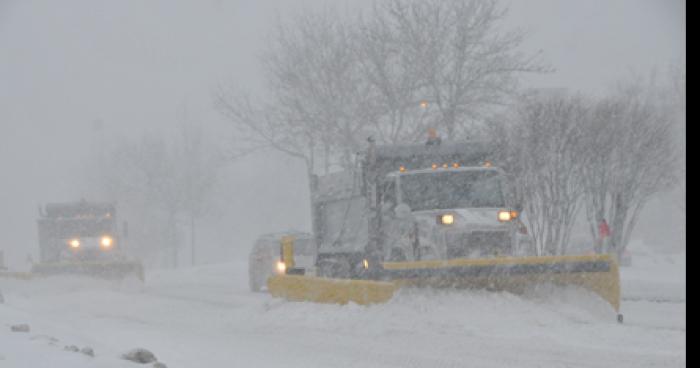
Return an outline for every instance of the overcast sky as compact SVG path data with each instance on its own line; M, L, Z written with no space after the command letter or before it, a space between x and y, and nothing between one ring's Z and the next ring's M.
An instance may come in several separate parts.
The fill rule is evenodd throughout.
M100 121L106 136L139 135L144 131L172 126L185 105L190 119L204 123L214 131L222 131L223 119L212 110L211 91L219 82L232 81L255 90L261 90L258 57L261 43L276 17L304 9L331 5L343 8L366 7L371 1L213 0L184 1L124 0L110 2L89 0L60 1L0 0L0 176L0 233L8 244L0 244L0 248L36 247L35 225L36 207L39 202L69 200L81 197L74 180L95 137L94 123ZM530 34L523 48L530 51L541 50L544 59L557 69L555 73L527 78L527 85L535 87L561 87L599 94L614 80L631 71L646 73L654 66L662 67L685 60L685 3L679 0L610 0L588 1L559 0L513 1L507 25L526 29ZM283 197L284 193L269 184L271 174L294 177L296 168L288 163L262 166L249 161L236 166L247 173L240 178L241 196L247 198L261 190ZM282 209L299 208L303 214L308 208L303 199L293 198L282 203ZM269 202L261 202L258 215L270 212L285 213ZM290 227L307 226L306 216L291 222ZM260 182L269 183L260 189Z

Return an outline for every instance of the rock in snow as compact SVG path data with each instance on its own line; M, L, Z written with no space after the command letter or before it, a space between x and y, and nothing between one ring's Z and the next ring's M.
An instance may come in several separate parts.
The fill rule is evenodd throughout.
M152 367L155 368L167 368L167 365L161 362L155 362Z
M56 344L59 340L56 338L51 336L45 335L35 335L30 338L30 340L43 341L44 341L51 345L56 345Z
M78 352L79 350L80 349L76 346L74 345L64 346L64 350L74 352Z
M93 348L85 346L87 347L83 347L80 351L82 353L89 356L94 357L94 353Z
M128 360L139 363L150 363L158 361L153 353L145 349L138 348L130 351L122 355L122 359Z
M29 332L30 330L30 329L29 325L25 324L20 324L16 325L12 325L11 327L11 331L14 332Z

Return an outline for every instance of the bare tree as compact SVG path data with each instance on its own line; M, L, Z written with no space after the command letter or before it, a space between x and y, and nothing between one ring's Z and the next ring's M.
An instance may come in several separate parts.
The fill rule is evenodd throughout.
M517 51L524 36L519 31L503 32L499 29L506 12L498 7L496 1L441 1L394 0L375 4L372 13L350 16L330 10L319 12L307 11L288 22L280 21L261 59L269 97L262 101L254 101L234 87L221 87L216 96L216 105L222 113L239 127L241 139L249 147L271 147L304 160L311 173L319 165L327 172L334 163L344 167L352 166L352 154L360 149L368 136L374 136L378 142L394 143L419 140L428 125L446 130L449 138L465 137L470 121L480 118L493 106L501 104L516 91L519 73L545 71L534 58ZM323 164L318 165L317 157L323 157Z
M210 142L206 140L201 125L193 124L186 121L179 126L179 136L174 145L171 159L175 161L175 168L176 172L172 173L177 179L178 189L178 195L182 213L187 219L190 232L190 244L191 256L190 261L193 266L196 262L196 221L211 213L216 202L211 196L217 183L222 160L209 146Z
M423 98L429 102L436 113L431 123L444 130L448 138L455 139L473 135L476 121L483 121L495 106L502 106L511 101L518 89L518 78L521 73L543 72L551 70L539 61L537 53L531 56L518 50L526 34L518 29L507 31L502 29L503 21L507 14L507 9L501 8L496 0L441 0L419 1L393 0L382 4L383 12L376 12L380 23L392 25L395 36L394 42L401 50L410 64L407 70L414 74L422 90Z
M610 226L609 250L619 255L627 245L632 231L644 206L653 195L673 184L677 175L677 154L674 150L672 131L673 113L656 92L654 85L637 82L623 82L614 94L598 102L586 130L585 142L588 148L586 152L585 171L583 177L587 218L593 236L597 237L598 224L605 220Z
M254 102L250 96L237 90L235 87L227 88L221 87L215 98L216 107L223 115L236 124L235 141L233 151L228 155L232 158L241 157L261 149L272 148L296 158L302 159L310 170L314 166L318 138L317 133L301 122L292 120L285 116L281 108L270 103L260 102Z
M191 125L183 125L180 130L180 138L175 138L162 134L146 134L137 141L122 140L111 147L102 147L104 155L98 160L88 163L86 173L96 195L117 202L120 210L131 221L129 243L139 248L133 250L154 261L165 257L172 268L178 265L178 250L182 244L182 224L188 224L194 236L193 222L210 211L214 203L209 195L215 184L219 168L218 161L202 135L201 128Z
M674 140L679 147L677 152L678 156L678 181L682 195L678 206L684 213L686 210L686 157L687 153L686 148L686 76L685 64L674 64L669 67L667 75L668 85L661 89L660 93L668 98L667 102L674 121Z
M358 61L363 75L370 87L373 98L372 103L375 112L371 127L378 142L388 143L412 142L421 138L432 116L427 94L427 84L423 62L429 46L425 43L425 35L404 34L404 23L414 21L414 19L405 19L406 14L397 14L392 11L394 6L403 8L404 4L396 2L374 4L372 15L366 16L360 15L357 20L357 37L361 46L358 50Z
M588 117L588 101L580 96L568 96L564 94L548 95L537 94L525 97L512 116L513 121L497 130L495 136L500 138L494 142L505 148L503 165L509 170L515 184L517 197L521 202L526 213L526 223L533 239L538 254L564 254L580 207L580 200L583 190L580 180L582 168L582 156L583 148L582 139L584 122Z
M268 146L304 160L310 172L315 168L317 155L323 157L323 170L327 171L337 158L341 166L350 166L353 153L360 147L362 132L372 113L370 94L359 71L357 60L357 41L347 23L336 12L326 11L321 13L308 12L294 18L291 24L280 21L266 50L261 59L264 73L271 97L268 102L254 103L248 98L236 98L242 94L230 93L230 88L222 88L216 97L217 106L222 113L245 130L246 140Z
M167 262L172 266L176 265L176 252L179 238L176 220L182 204L178 199L173 167L173 161L169 159L168 144L162 135L154 134L145 134L140 140L134 141L123 140L111 147L102 147L103 155L99 162L89 162L86 174L89 180L97 190L97 195L117 202L120 210L131 222L129 238L129 244L139 247L133 250L148 258L167 254Z
M675 64L670 67L668 72L669 80L668 95L671 100L670 106L674 114L675 130L675 141L679 148L677 151L678 155L678 183L681 196L676 201L678 208L682 210L684 215L683 234L683 247L686 246L686 221L687 183L686 169L687 163L686 110L686 69L685 64Z

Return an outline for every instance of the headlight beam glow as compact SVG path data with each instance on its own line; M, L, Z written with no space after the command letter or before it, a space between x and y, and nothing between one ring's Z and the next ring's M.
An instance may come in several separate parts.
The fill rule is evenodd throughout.
M440 216L440 222L444 225L452 225L454 222L454 215L450 214L444 214Z
M502 211L498 211L497 217L500 222L504 222L511 221L513 218L513 214L510 212L512 211L500 210Z
M74 249L76 249L80 247L80 240L76 238L69 240L69 246Z
M110 248L113 244L113 239L109 236L103 236L100 241L100 245L104 248Z

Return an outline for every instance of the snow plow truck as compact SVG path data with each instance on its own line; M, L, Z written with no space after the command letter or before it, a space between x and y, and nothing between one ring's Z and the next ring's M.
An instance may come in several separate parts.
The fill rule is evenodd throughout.
M619 313L620 293L618 265L609 255L538 256L521 220L521 206L516 201L506 174L492 163L493 153L488 144L480 142L464 142L377 146L370 141L368 149L359 153L356 168L322 176L312 175L310 184L313 231L317 248L316 264L313 274L293 266L293 244L282 244L280 256L287 264L286 273L268 278L268 290L274 296L299 301L368 304L386 302L399 287L479 288L520 293L541 284L577 285L598 294Z
M112 279L121 279L132 276L144 281L144 271L141 263L127 258L124 249L124 240L126 236L126 222L122 234L119 232L115 205L111 203L89 202L82 200L77 202L61 203L50 203L39 209L39 219L37 220L40 262L33 264L31 272L32 276L45 276L62 274L81 275Z

